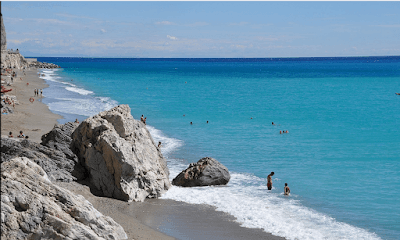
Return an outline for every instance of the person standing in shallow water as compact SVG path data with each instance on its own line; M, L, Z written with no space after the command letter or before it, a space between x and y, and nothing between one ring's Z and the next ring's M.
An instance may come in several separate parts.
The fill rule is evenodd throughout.
M284 191L284 195L290 195L290 188L289 188L287 183L285 183Z
M274 172L271 172L267 177L267 184L268 190L272 190L272 177L274 174Z

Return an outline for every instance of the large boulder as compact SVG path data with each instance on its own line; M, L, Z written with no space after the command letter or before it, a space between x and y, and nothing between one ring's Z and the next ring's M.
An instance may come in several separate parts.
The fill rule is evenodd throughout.
M141 122L133 119L128 105L120 105L110 110L102 112L83 121L75 131L72 136L72 149L88 172L90 182L102 195L126 201L142 201L146 198L155 198L159 196L170 188L170 183L168 177L169 174L165 159L162 155L160 150L156 146L150 134L145 125Z
M51 183L47 175L42 168L27 158L15 158L1 164L1 239L127 239L127 236L122 227L111 218L103 215L99 212L81 195L76 196L69 191Z
M204 157L196 163L191 163L188 168L184 170L175 177L172 182L173 185L185 187L205 186L218 185L224 185L228 183L230 179L230 175L228 169L214 158Z

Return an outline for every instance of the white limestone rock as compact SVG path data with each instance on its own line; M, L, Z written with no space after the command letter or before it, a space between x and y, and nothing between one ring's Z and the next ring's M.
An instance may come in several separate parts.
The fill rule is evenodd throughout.
M89 174L90 181L94 186L98 190L105 196L127 201L142 201L146 198L156 198L169 189L171 185L168 176L169 174L166 162L160 151L156 146L149 132L143 123L133 118L128 105L120 105L110 110L100 113L83 121L72 135L72 150L77 155L82 166L84 166Z
M127 239L128 237L122 227L111 218L103 215L99 212L81 195L75 195L69 191L51 183L44 170L37 164L25 157L18 157L1 164L1 239Z

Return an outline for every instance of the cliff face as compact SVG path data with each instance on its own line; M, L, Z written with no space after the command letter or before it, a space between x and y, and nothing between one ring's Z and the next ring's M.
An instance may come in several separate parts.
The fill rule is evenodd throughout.
M20 69L28 66L28 64L24 57L21 54L17 53L9 53L7 49L6 32L2 14L1 15L1 66L4 68L15 68Z
M5 50L7 49L6 34L5 28L2 15L1 13L1 51Z

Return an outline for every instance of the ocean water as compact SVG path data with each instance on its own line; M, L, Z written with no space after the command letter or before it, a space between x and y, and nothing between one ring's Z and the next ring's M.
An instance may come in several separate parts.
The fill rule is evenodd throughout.
M148 127L154 139L163 143L162 151L168 162L171 180L190 163L207 156L215 158L230 170L231 180L226 187L172 188L162 197L197 204L209 204L236 217L243 226L250 228L261 228L275 235L291 239L400 239L400 96L394 94L400 91L400 57L365 57L361 58L295 58L273 59L134 59L38 58L38 61L50 62L60 65L62 69L41 69L49 88L44 89L44 101L53 111L66 117L61 122L83 119L120 104L130 104L134 118L139 119L142 114L147 118ZM275 172L272 191L267 191L266 178L271 171ZM289 197L283 195L283 189L286 182L292 191ZM290 133L279 134L282 129Z

